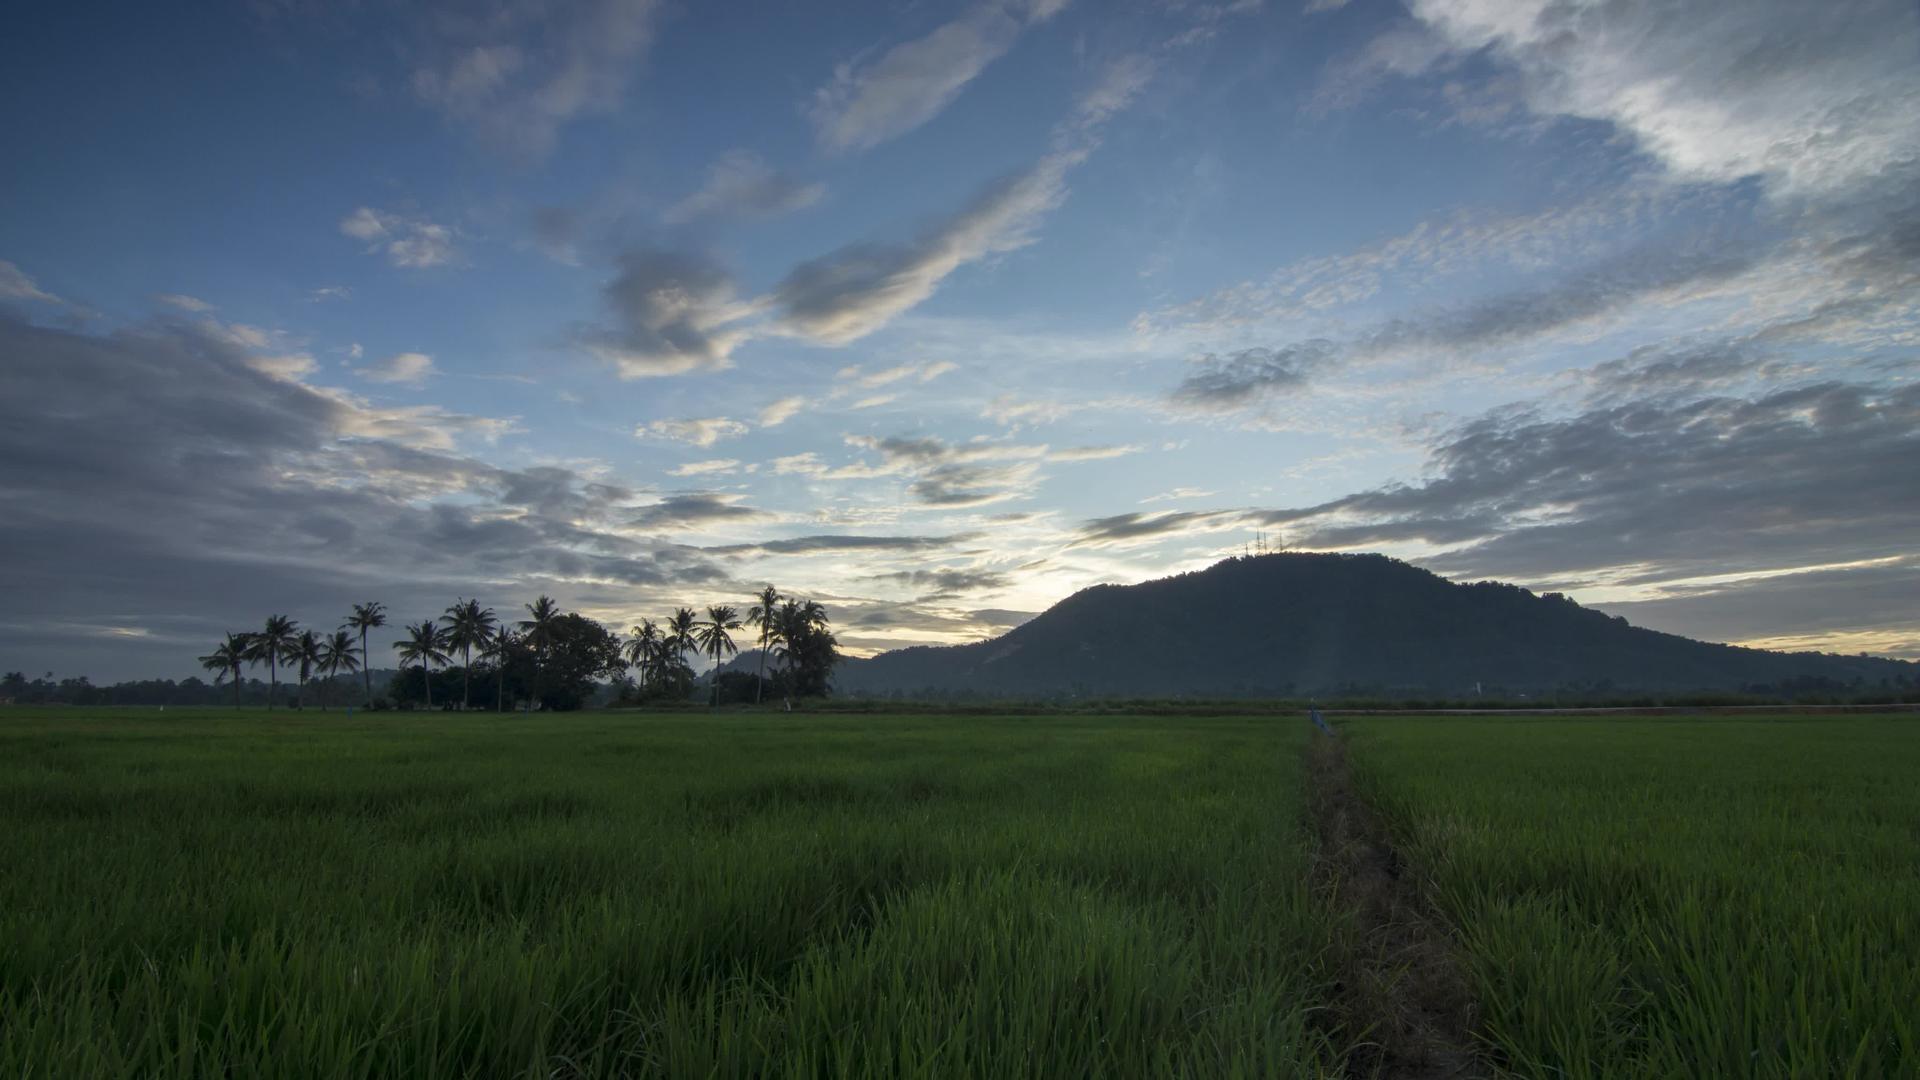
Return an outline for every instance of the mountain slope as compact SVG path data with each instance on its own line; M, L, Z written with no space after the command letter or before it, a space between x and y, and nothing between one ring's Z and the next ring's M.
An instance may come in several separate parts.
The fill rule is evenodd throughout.
M1478 682L1489 694L1567 689L1648 690L1730 690L1812 683L1920 682L1920 664L1875 658L1771 652L1707 643L1636 627L1558 596L1493 582L1462 585L1382 555L1286 554L1229 559L1205 570L1130 586L1103 585L1083 590L1002 637L965 646L908 648L844 663L834 677L838 692L850 695L931 692L1005 696L1080 694L1103 696L1260 696L1344 692L1469 694Z

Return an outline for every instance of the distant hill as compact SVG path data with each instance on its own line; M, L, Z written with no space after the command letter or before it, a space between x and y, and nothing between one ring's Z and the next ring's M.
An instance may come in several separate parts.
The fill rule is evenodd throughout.
M1474 695L1554 692L1709 691L1781 692L1920 684L1920 664L1879 658L1764 651L1703 642L1636 627L1566 598L1496 582L1459 584L1386 556L1286 553L1225 560L1205 570L1130 586L1102 585L1083 590L1001 637L964 646L907 648L841 664L833 681L840 695L966 694L990 697L1115 696Z

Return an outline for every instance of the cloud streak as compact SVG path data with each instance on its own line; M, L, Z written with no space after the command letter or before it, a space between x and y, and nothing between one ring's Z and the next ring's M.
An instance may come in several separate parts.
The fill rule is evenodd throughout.
M1065 5L1065 0L1030 0L1026 2L990 2L978 4L920 38L897 45L870 63L841 63L830 82L816 91L807 111L821 148L832 153L867 149L914 130L937 116L990 64L1010 50L1026 27L1050 17Z

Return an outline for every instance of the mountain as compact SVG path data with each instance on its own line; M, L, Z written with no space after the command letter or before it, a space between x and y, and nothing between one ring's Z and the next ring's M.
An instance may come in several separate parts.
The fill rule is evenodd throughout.
M1569 691L1770 691L1920 684L1920 663L1816 653L1783 653L1707 643L1636 627L1566 598L1496 582L1456 584L1423 569L1380 555L1283 553L1230 559L1200 571L1129 586L1102 585L1083 590L1001 637L963 646L907 648L841 664L834 677L837 692L850 696L932 693L1008 697L1075 695L1123 697L1372 694L1472 695Z

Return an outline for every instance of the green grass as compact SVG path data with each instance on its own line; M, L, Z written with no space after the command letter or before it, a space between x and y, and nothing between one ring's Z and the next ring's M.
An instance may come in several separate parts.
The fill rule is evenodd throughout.
M1404 853L1425 873L1462 939L1495 1055L1525 1076L1908 1077L1920 1075L1920 724L1908 716L1768 719L1360 719L1345 723L1361 788L1389 819Z
M494 717L10 709L0 713L0 1068L3 1076L942 1076L1312 1075L1341 1065L1323 1013L1336 925L1309 890L1301 802L1303 725L1266 718L990 718L605 714Z

